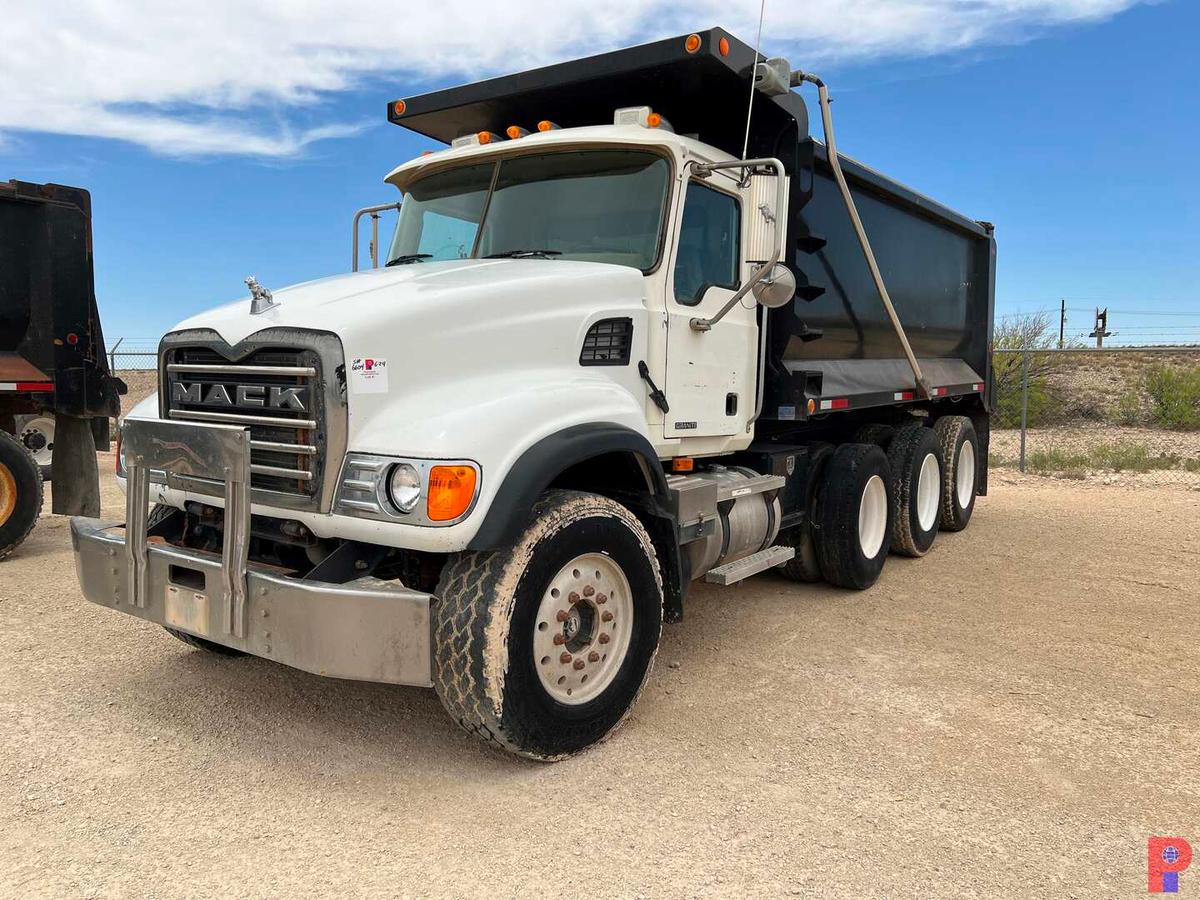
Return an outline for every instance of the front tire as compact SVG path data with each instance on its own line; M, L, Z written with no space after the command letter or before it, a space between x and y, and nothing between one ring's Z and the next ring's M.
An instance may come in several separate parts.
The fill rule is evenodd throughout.
M644 685L657 650L663 613L662 580L650 537L634 513L609 498L575 491L552 491L536 504L531 523L512 547L501 551L457 554L448 561L440 577L434 609L434 687L445 708L462 727L496 747L531 758L548 761L563 758L605 739L622 723Z

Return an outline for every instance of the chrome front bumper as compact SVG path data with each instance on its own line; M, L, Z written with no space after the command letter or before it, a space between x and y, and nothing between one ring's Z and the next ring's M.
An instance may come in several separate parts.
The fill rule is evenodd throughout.
M79 516L71 524L77 574L86 600L239 650L317 674L341 678L425 686L431 686L430 595L370 577L339 585L285 576L248 564L249 524L248 484L249 438L245 428L131 420L125 423L122 436L129 474L126 525ZM225 543L221 556L146 540L147 469L164 471L169 485L223 496L226 513Z

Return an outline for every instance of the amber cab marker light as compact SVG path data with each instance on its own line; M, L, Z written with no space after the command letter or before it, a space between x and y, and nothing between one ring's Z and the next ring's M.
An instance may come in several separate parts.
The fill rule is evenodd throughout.
M662 122L662 116L658 113L650 113L647 117L647 126L651 128L656 128L660 126Z
M728 38L724 37L720 37L718 44L718 48L719 52L722 57L728 57L730 50L730 46Z
M479 144L487 144L491 142L493 138L492 132L480 131L477 136Z
M530 132L526 129L516 125L510 125L506 130L506 134L509 139L517 139L526 135Z
M694 459L687 457L680 457L672 459L672 470L675 472L690 472L694 470Z
M463 465L439 465L431 468L429 475L427 509L428 518L432 521L448 521L456 519L466 512L474 499L477 475L474 467Z
M559 126L549 120L542 120L538 122L537 128L539 132L548 132L553 130L557 130Z
M398 117L404 115L406 108L406 102L403 100L398 100L393 103L393 115Z
M689 34L685 40L685 50L689 53L694 53L701 47L701 37L697 34Z

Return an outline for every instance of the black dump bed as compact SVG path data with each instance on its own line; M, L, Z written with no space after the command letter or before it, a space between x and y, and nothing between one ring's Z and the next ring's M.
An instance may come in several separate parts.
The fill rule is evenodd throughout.
M118 416L120 382L110 376L94 292L90 196L86 190L58 185L0 181L0 383L26 389L0 391L0 415L16 412L52 412L80 418L104 418L104 429L96 427L97 434L106 433L107 418ZM6 408L19 399L21 408Z
M794 302L769 313L770 347L762 425L806 419L808 400L816 400L816 413L913 402L916 385L900 344L883 307L829 167L824 145L811 138L805 103L796 91L770 96L756 91L748 156L780 158L790 175L788 233L784 259L800 285ZM513 123L528 127L545 118L565 127L606 124L618 107L649 106L666 117L680 134L689 134L736 157L741 157L750 84L756 58L755 50L720 28L697 33L690 50L687 35L396 101L388 105L388 120L443 142L482 130L500 132ZM926 379L936 397L972 397L977 408L989 395L995 249L991 226L970 219L842 155L841 163L896 309Z

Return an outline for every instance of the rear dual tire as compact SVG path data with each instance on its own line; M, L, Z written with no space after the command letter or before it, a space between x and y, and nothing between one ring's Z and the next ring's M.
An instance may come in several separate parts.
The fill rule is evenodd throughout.
M970 420L961 416L943 416L934 424L933 431L941 449L943 464L940 528L945 531L956 532L966 528L972 516L978 483L978 438Z
M897 430L889 444L888 459L894 480L892 493L894 525L891 537L891 551L910 557L922 557L931 548L939 530L943 484L941 452L938 439L933 430L918 421Z
M878 446L871 444L843 444L835 450L824 472L823 484L818 493L814 511L815 543L820 571L826 580L839 587L861 590L873 585L881 573L889 551L892 528L892 475L886 455Z

